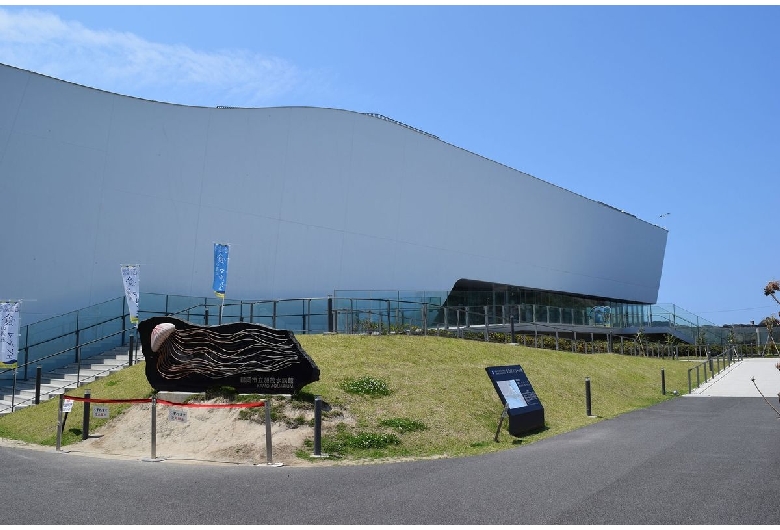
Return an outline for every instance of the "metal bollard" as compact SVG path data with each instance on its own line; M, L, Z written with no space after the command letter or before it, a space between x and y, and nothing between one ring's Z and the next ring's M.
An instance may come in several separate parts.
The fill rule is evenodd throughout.
M156 410L157 400L156 395L151 397L151 458L152 460L156 459Z
M134 335L130 335L129 339L128 366L132 366L133 365L134 343Z
M321 456L321 438L322 416L322 400L321 396L316 396L314 404L315 405L314 414L314 456Z
M89 400L91 396L91 392L89 390L85 390L84 395L85 400L84 403L84 409L82 427L82 440L88 439L89 433L90 411L91 409Z
M273 464L272 451L272 444L271 421L271 401L270 397L266 397L264 406L265 410L266 438L266 444L267 460L267 464Z
M59 398L58 419L57 427L56 450L60 452L61 446L63 425L63 412L64 398L64 394L60 394Z
M586 412L587 416L592 417L591 400L591 381L589 377L585 379L585 388L586 408Z
M42 368L39 364L36 368L36 375L35 396L35 400L34 402L36 405L40 403L40 392L41 384Z
M662 395L666 395L665 380L665 372L663 368L661 370L661 381Z

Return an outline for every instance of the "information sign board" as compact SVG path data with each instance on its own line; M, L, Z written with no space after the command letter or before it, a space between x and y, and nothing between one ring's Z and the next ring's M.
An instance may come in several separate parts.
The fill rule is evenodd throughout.
M521 366L517 365L501 366L487 367L486 371L505 408L509 421L509 433L515 436L545 427L544 409L530 382Z
M109 410L108 406L95 405L92 409L94 418L109 418Z
M186 410L170 408L169 410L168 417L169 421L173 421L177 422L186 423L188 422L188 415Z

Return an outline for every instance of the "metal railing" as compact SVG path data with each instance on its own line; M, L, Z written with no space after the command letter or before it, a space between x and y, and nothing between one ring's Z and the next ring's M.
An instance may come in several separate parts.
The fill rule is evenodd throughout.
M708 353L708 360L697 364L688 370L688 389L689 395L693 389L698 387L712 378L735 362L744 360L737 348L732 347L719 354L713 356ZM696 376L696 383L694 388L693 381L692 375L695 370Z
M533 333L533 346L550 347L554 339L555 350L559 348L562 332L573 336L567 345L575 352L617 351L617 329L584 319L564 309L517 304L475 307L442 305L431 301L436 297L424 296L414 299L403 299L399 297L347 297L295 298L252 301L144 293L140 297L139 320L160 315L176 316L196 324L208 325L236 322L258 323L300 334L319 333L371 333L448 334L471 339L515 341L514 326L524 344L529 340L528 334ZM0 382L20 379L27 382L32 367L41 367L46 373L76 362L80 368L82 362L98 354L124 345L136 331L130 322L123 296L99 304L24 326L20 329L19 362L12 367L0 370ZM604 347L594 339L594 332L606 338ZM670 348L656 345L655 352L661 356ZM552 324L550 320L568 320L570 316L571 324ZM577 325L590 327L577 337ZM624 352L622 337L619 352Z

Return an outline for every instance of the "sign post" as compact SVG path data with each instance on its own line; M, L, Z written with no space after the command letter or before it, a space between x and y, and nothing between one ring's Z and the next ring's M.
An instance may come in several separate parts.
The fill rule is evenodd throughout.
M509 433L514 436L520 436L525 433L543 428L545 424L543 407L525 373L519 365L503 366L487 367L486 370L496 391L504 406L504 410L501 417L495 439L497 441L501 426L505 417L509 418L508 427Z

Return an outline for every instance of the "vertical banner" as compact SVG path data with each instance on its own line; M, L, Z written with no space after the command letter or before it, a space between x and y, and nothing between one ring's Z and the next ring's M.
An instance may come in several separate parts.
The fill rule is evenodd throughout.
M125 293L130 316L130 320L131 324L137 325L139 321L138 315L139 301L139 265L122 265L121 270Z
M19 302L2 302L0 305L0 362L7 364L17 363L20 320L19 313Z
M214 274L213 289L217 297L224 299L225 295L227 275L228 263L229 245L214 243Z

